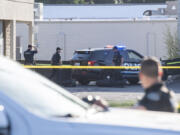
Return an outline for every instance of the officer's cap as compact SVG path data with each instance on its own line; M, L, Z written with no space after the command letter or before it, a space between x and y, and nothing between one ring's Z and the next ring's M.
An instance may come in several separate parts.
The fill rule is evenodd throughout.
M33 46L30 44L29 43L28 48L31 48Z
M118 50L118 48L119 47L115 46L114 45L113 50Z
M57 47L56 50L58 51L59 50L63 50L59 47Z

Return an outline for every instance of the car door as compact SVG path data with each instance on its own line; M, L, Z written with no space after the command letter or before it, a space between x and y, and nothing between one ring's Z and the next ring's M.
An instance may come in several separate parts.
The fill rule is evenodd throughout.
M127 57L127 62L124 63L124 66L131 66L129 67L134 66L140 66L140 64L142 60L143 56L136 52L132 50L127 50L127 55L128 59ZM130 68L129 70L134 72L135 73L139 70L136 68Z
M110 66L114 66L113 59L114 54L113 50L109 50L108 56L106 57L105 61L106 65ZM127 57L128 59L127 55L128 55L126 51L125 50L121 50L119 51L123 59L124 63L127 62Z
M96 50L98 51L94 51L91 56L91 61L95 61L95 64L93 65L98 66L102 66L106 65L105 61L109 53L109 51L107 50Z

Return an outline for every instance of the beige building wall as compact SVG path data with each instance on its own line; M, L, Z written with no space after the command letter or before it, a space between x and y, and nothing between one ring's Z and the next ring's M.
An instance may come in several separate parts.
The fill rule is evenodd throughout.
M29 39L29 43L33 44L33 30L34 12L34 0L0 0L0 19L2 26L3 36L0 37L1 38L0 41L3 40L3 47L0 47L4 49L2 50L1 51L1 56L2 54L4 55L15 60L16 58L16 22L23 22L27 24L28 24L29 28L28 27Z
M9 20L26 21L32 21L34 16L33 12L34 8L33 9L34 4L34 0L0 0L0 21L1 19L4 20Z
M159 58L166 58L167 52L166 46L164 42L165 38L164 33L166 33L168 26L174 33L177 29L177 20L165 20L157 21L140 20L132 21L134 20L126 21L67 21L49 21L45 22L45 21L36 22L38 27L37 42L39 52L36 56L37 60L49 60L54 52L56 47L59 46L63 49L62 58L65 60L72 58L73 52L78 49L104 47L107 45L115 45L119 43L127 46L127 48L133 49L144 55L148 55L155 56ZM22 49L25 51L28 40L24 30L28 27L19 24L18 27L17 35L21 37L21 41Z

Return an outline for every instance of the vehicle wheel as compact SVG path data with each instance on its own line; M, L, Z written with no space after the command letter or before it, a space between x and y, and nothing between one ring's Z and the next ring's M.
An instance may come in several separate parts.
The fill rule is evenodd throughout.
M131 83L129 84L137 84L139 81L139 79L129 79L127 80Z
M101 72L100 79L103 80L112 80L113 78L113 74L112 70L106 70L108 69L104 70Z
M86 80L78 80L78 82L82 85L88 85L90 81Z

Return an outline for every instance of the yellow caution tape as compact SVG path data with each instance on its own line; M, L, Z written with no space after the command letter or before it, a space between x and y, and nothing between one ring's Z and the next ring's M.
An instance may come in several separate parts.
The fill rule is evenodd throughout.
M178 108L178 113L180 113L180 103L178 107L177 110Z
M139 66L70 66L72 65L66 66L61 65L63 66L39 66L27 65L23 66L26 68L29 68L36 69L34 68L39 69L138 69L141 67ZM166 69L180 69L180 66L161 66L161 68Z

